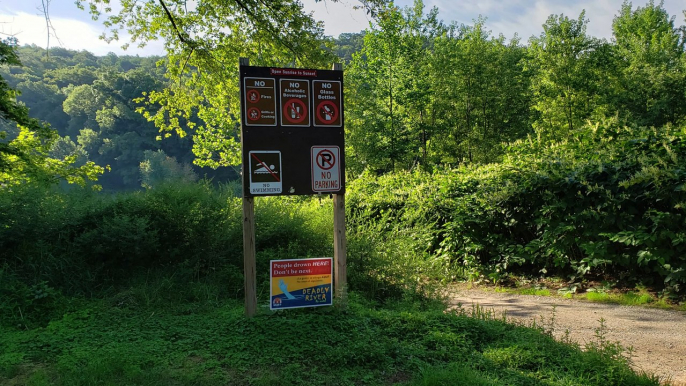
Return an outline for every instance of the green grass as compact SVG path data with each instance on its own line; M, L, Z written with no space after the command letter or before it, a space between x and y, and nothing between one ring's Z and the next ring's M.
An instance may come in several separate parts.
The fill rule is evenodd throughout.
M551 296L550 290L543 288L528 287L524 288L512 288L498 287L494 290L497 292L504 293L509 293L523 295L546 296Z
M614 294L603 292L588 292L584 294L587 300L595 302L612 303L627 305L644 305L654 303L656 299L648 293L640 293L629 291L629 292L618 294Z
M665 297L659 297L643 289L640 288L634 291L630 291L619 293L611 293L603 291L589 291L579 296L584 298L589 301L595 302L619 304L634 306L646 306L667 309L686 310L686 305L676 305L667 300Z
M494 292L522 295L547 296L558 296L570 299L578 299L601 303L607 303L634 306L644 306L667 309L686 311L686 302L678 305L671 302L664 297L659 297L649 292L644 288L638 288L634 291L616 292L608 292L605 289L599 290L592 288L583 293L575 293L565 290L560 290L555 294L548 289L544 288L530 287L519 287L515 288L505 287L495 287Z
M414 302L389 303L382 309L352 294L347 308L332 307L271 312L264 307L254 319L244 318L241 302L229 300L146 305L139 302L117 305L113 300L81 300L77 308L51 321L44 327L25 329L7 326L0 329L0 384L17 385L378 385L398 384L421 385L659 385L656 379L634 374L616 348L600 344L585 353L577 346L558 342L540 329L511 325L479 311L445 313L443 309Z

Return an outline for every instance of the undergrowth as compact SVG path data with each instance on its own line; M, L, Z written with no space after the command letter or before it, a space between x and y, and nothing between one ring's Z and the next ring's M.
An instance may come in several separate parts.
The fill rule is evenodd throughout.
M29 328L46 325L74 297L92 298L115 297L121 302L152 306L162 301L168 304L196 301L218 302L243 297L242 209L240 197L236 197L231 187L216 189L206 182L160 186L143 192L120 193L111 195L78 189L67 191L31 186L0 190L0 325L21 325ZM351 222L348 227L348 284L350 289L376 301L410 298L423 299L437 290L439 283L426 277L439 277L441 266L421 251L424 241L414 229L398 226L393 233L364 224ZM333 206L330 198L288 197L265 197L256 199L256 246L258 295L261 300L269 297L268 266L270 260L333 256Z
M557 342L541 328L515 326L494 318L487 313L464 310L446 313L439 307L428 307L412 301L394 301L381 308L351 292L347 308L304 309L273 313L264 308L252 319L244 318L241 302L229 301L218 303L196 302L144 305L137 303L120 303L121 298L85 301L78 308L51 321L46 327L29 329L8 328L0 330L0 383L21 385L214 385L221 384L244 385L370 385L397 384L430 385L460 384L471 385L658 385L657 379L633 373L622 356L621 347L602 341L583 352L578 346ZM131 288L134 293L142 290Z
M497 283L511 275L558 276L576 282L603 277L627 287L642 285L655 288L668 295L683 296L686 290L686 184L686 127L667 126L659 128L625 127L616 118L578 128L565 141L545 142L533 138L508 145L504 160L497 164L434 170L430 173L420 171L402 172L380 176L368 171L349 183L349 214L352 219L384 234L394 234L397 229L412 229L421 251L441 268L442 277L461 276L475 281L484 280Z
M570 342L554 342L548 329L512 326L481 311L471 315L445 313L439 297L441 284L459 278L498 282L512 273L561 275L576 283L592 275L613 277L617 282L662 286L663 293L681 294L686 280L684 208L684 129L627 129L613 122L582 128L563 143L541 144L534 141L513 144L502 164L376 176L368 172L348 185L348 284L351 295L349 307L269 313L265 308L255 319L243 318L242 219L241 200L231 187L217 189L207 182L161 186L148 190L110 195L77 189L66 191L26 185L0 189L0 383L39 385L141 384L352 385L364 384L603 385L658 385L657 379L631 372L621 346L601 340L584 351ZM258 301L265 305L268 289L268 260L332 256L332 202L326 198L256 198L256 232Z

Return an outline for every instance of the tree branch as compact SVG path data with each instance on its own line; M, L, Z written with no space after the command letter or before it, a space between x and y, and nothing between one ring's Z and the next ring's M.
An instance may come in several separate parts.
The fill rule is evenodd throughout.
M280 38L279 34L272 28L268 21L266 21L264 26L270 34L282 44L297 57L299 57L294 47L286 42ZM254 21L257 25L259 27L260 18L254 13L240 0L234 0Z
M180 41L190 46L194 49L195 43L186 39L181 33L172 15L163 0L159 0L159 2L162 6L176 33Z

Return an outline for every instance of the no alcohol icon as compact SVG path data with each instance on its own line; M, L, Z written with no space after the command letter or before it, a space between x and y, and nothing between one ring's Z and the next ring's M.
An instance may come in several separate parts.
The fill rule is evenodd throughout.
M294 98L287 101L284 107L283 113L286 121L291 124L299 124L303 122L307 117L307 109L305 103L299 99Z
M306 127L310 126L310 94L309 81L304 79L281 79L279 82L281 101L281 126L295 126Z

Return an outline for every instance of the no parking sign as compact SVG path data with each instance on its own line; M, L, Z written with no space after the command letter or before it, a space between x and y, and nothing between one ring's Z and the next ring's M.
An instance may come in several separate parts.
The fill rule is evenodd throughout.
M315 192L334 192L340 190L341 185L340 174L340 165L339 158L340 150L338 146L313 146L311 150L312 160L312 190Z

